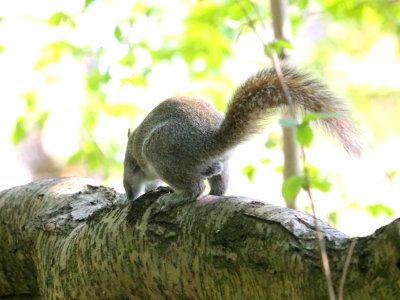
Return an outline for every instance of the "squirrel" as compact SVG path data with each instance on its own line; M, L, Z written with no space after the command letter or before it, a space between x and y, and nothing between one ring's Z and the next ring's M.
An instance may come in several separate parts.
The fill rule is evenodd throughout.
M253 134L260 132L264 120L278 109L287 106L278 78L273 68L266 68L249 77L235 92L228 105L225 117L211 105L203 100L194 97L178 96L167 99L154 108L132 133L128 132L128 140L124 163L123 183L128 200L134 200L139 194L143 186L148 190L156 187L161 179L174 190L174 194L166 194L160 197L159 202L164 208L173 207L188 202L195 201L205 190L204 180L208 180L211 195L223 196L227 188L229 176L228 171L228 161L234 147L249 139ZM333 113L333 117L317 120L328 132L337 138L347 152L356 156L360 155L361 147L357 138L357 129L354 124L349 106L342 100L333 95L322 83L299 71L292 67L284 66L282 70L284 80L287 86L294 106L304 112Z

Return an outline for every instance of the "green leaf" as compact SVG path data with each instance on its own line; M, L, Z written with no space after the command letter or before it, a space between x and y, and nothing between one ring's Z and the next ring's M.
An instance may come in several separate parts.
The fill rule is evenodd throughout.
M93 91L97 91L100 89L101 85L106 84L111 78L111 77L107 70L105 73L101 73L99 69L98 68L94 68L87 74L86 79L87 88Z
M61 41L52 42L45 45L42 49L42 57L38 59L35 65L35 70L39 70L51 64L59 62L62 57L66 54L70 54L76 57L83 57L88 54L85 48L78 47L65 40L59 40Z
M281 39L275 39L274 43L273 41L275 51L279 54L280 53L285 49L293 49L293 45L287 40Z
M32 112L36 111L37 107L37 95L35 90L31 90L19 96L23 98L24 98L25 102L26 110L28 112Z
M366 207L367 210L372 216L376 217L381 214L384 214L388 216L389 217L393 217L395 213L394 212L392 209L382 204L374 204Z
M275 148L279 143L279 138L277 134L275 133L271 133L268 137L267 141L265 142L264 147L269 149L271 148Z
M264 53L267 57L271 57L273 52L273 43L267 43L264 47Z
M310 177L310 181L311 187L319 190L326 193L327 192L329 191L332 185L332 183L326 178L321 177L317 176L319 177Z
M195 1L196 4L184 21L184 30L179 34L179 38L173 37L169 37L161 51L158 57L168 55L172 58L179 54L191 67L200 56L203 59L206 67L204 69L196 71L196 76L201 76L216 71L220 72L221 63L229 56L232 50L232 42L237 34L237 30L227 25L227 13L234 5L229 1L221 5L213 1ZM213 44L211 52L209 44Z
M247 177L250 182L253 181L255 170L254 166L250 165L248 165L243 168L243 172Z
M332 184L327 176L322 176L320 172L316 167L309 165L307 165L307 174L310 182L311 188L317 189L325 193L329 191L332 185Z
M299 143L304 146L307 147L311 146L314 135L312 130L310 126L306 123L303 122L297 126L296 136Z
M42 130L44 126L46 121L47 121L49 114L49 112L45 111L38 113L36 117L36 122L38 129Z
M304 9L308 6L309 2L309 0L298 0L297 2L297 6L301 9L303 10Z
M50 17L47 22L49 25L54 26L59 26L64 15L63 13L59 12L57 13L56 13L51 16Z
M131 52L129 52L124 55L124 57L118 62L121 64L125 66L133 67L136 61L136 60L134 56Z
M80 149L71 156L68 160L67 164L69 165L80 164L85 156L84 150L83 152L82 149Z
M62 24L64 24L72 28L76 26L76 25L72 17L62 12L57 12L50 16L50 17L47 21L47 23L51 26L59 26Z
M291 203L295 200L298 194L302 188L306 183L304 176L294 176L287 178L284 182L282 186L282 194L286 202Z
M273 42L269 43L267 43L264 47L264 54L269 57L271 57L273 52L276 52L278 55L282 53L284 49L293 49L293 46L289 41L281 39L275 39Z
M337 222L338 212L336 211L332 211L334 212L330 212L328 216L328 221L331 225L336 226L337 226Z
M294 12L290 17L291 29L293 33L293 36L296 36L300 27L304 24L304 16L299 13L295 14Z
M271 162L271 159L269 158L264 158L263 160L262 158L260 162L263 164L266 164Z
M120 42L124 41L123 40L122 32L120 27L118 26L116 26L114 30L114 37Z
M27 128L27 121L25 117L23 116L19 116L16 121L12 139L14 144L16 144L18 143L27 136L28 131Z
M5 47L4 49L4 45L0 44L0 53L4 51Z
M147 84L147 82L146 77L141 74L139 75L131 75L130 77L122 78L121 79L121 83L122 85L129 84L133 86L146 86Z
M96 0L85 0L84 9L85 11L89 5L95 1Z
M292 119L280 119L279 122L282 127L294 127L298 125L297 121Z

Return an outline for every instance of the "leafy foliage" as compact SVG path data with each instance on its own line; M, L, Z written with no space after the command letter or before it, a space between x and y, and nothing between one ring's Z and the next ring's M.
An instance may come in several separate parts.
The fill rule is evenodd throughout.
M315 167L309 165L306 168L306 173L298 176L293 176L286 179L283 184L282 189L282 194L284 198L288 203L292 203L296 198L301 189L306 189L308 184L310 184L310 188L316 189L325 193L329 191L332 185L330 181L327 176L322 176L319 170Z
M394 211L385 205L380 203L376 204L370 205L366 207L367 211L373 216L375 217L381 214L384 214L390 217L394 216Z
M75 22L72 17L62 12L58 12L56 13L55 13L49 18L47 22L50 26L54 26L67 25L68 27L73 28L76 26Z
M76 58L82 58L89 53L87 50L80 47L76 46L69 42L64 40L59 41L50 43L46 45L42 50L42 55L36 63L35 68L36 70L40 70L51 64L55 64L55 63L59 62L64 55L71 55Z
M280 39L275 39L275 40L271 42L266 44L264 48L264 52L267 57L271 57L272 53L275 52L279 55L281 55L285 49L293 49L293 46L289 41Z
M304 177L305 176L292 176L294 177L287 178L284 182L282 186L282 194L287 203L292 203L296 198L302 188L306 185L306 181Z
M13 142L16 144L22 140L27 136L29 132L42 130L47 119L49 113L46 111L37 111L37 96L35 91L30 91L20 96L25 102L25 109L26 113L17 117L14 132L12 138Z
M252 165L248 165L243 168L243 172L247 177L250 182L253 181L255 170L256 172L256 168Z

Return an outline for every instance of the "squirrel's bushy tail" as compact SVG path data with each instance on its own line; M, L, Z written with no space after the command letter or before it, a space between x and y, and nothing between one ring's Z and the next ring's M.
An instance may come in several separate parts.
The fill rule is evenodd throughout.
M216 151L225 151L233 147L248 139L252 134L260 132L264 120L278 109L287 106L287 102L285 98L275 71L271 68L262 70L252 76L237 89L232 98L229 104L224 121L217 136L218 142L222 149ZM345 149L351 154L358 156L361 152L361 147L358 141L358 135L357 130L351 115L351 111L348 105L342 100L334 96L323 84L307 75L300 72L293 68L287 66L282 68L284 80L288 88L294 107L303 112L328 113L334 113L334 117L317 121L331 134L338 138Z

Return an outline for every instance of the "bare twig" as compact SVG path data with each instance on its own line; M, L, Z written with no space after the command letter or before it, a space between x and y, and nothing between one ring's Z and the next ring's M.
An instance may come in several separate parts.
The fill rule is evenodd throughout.
M268 32L267 31L267 29L263 21L262 20L262 16L259 9L258 8L255 4L254 1L249 0L249 2L252 6L257 15L257 16L259 19L261 27L262 28L264 33Z
M317 232L317 238L319 245L322 264L327 286L329 297L330 300L336 300L330 269L329 260L326 249L325 240L318 222L315 206L310 183L308 172L306 165L306 156L303 145L301 147L303 163L304 175L306 181L306 185L305 189L309 197L310 202L314 220L315 227Z
M241 2L238 0L236 0L236 2L243 12L244 16L245 15L248 25L252 30L253 32L257 37L261 43L261 44L265 46L266 44L263 40L261 36L259 34L255 26L253 21L250 19L249 15L244 6L242 6Z
M343 300L343 294L346 278L349 268L351 257L353 253L355 246L357 242L357 238L354 238L351 243L346 257L340 282L338 294L338 300Z

